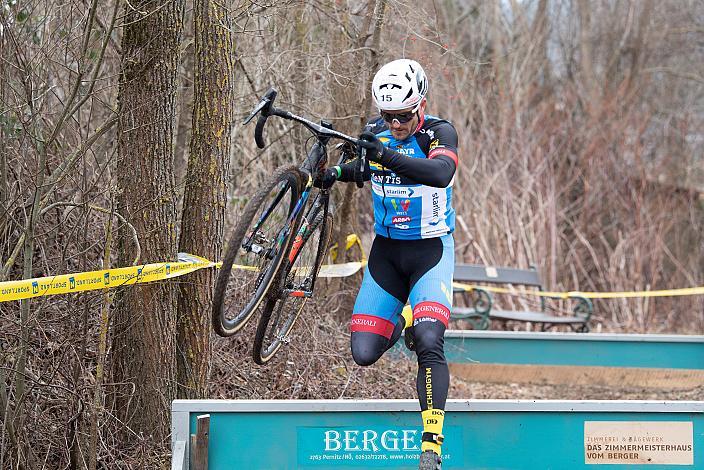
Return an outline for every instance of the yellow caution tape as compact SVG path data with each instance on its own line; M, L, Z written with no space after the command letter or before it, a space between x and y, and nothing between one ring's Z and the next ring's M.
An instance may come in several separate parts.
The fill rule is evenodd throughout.
M221 266L222 262L213 262L205 258L186 253L178 253L178 261L146 264L138 266L52 276L15 281L0 282L0 302L13 301L44 296L104 289L175 278L201 269ZM464 284L453 281L453 288L469 292L477 288L492 292L513 295L528 295L564 299L579 297L594 299L627 298L704 295L704 286L688 288L648 291L616 292L580 292L520 291L505 288ZM346 249L350 249L354 244L358 244L362 253L362 261L321 266L319 277L335 278L351 276L366 266L367 262L358 235L352 234L347 237ZM233 269L255 270L259 269L253 266L233 265Z
M362 260L366 260L366 256L360 239L357 234L349 234L346 238L346 251L350 250L355 244L358 245L361 254ZM337 260L337 243L333 244L329 250L333 262Z
M0 302L11 301L51 295L79 292L110 288L169 279L193 272L200 269L213 267L219 264L197 256L184 253L180 253L178 262L153 263L136 266L52 276L0 283Z
M453 287L468 292L470 292L476 288L480 288L487 291L512 295L533 295L537 296L564 299L579 297L594 299L633 298L679 296L700 295L704 294L704 286L698 287L674 289L663 290L643 291L607 292L585 292L577 291L561 292L539 291L527 291L521 292L511 289L487 286L471 285L453 282Z
M152 263L136 266L42 277L16 281L0 282L0 302L12 301L45 296L105 289L170 279L184 275L204 268L221 267L222 262L213 262L205 258L186 253L179 253L177 262ZM347 277L353 275L366 265L366 259L361 261L321 266L319 276L328 278ZM233 269L256 271L259 267L239 265L232 265ZM348 249L355 243L360 243L358 237L353 234L354 238L348 237Z

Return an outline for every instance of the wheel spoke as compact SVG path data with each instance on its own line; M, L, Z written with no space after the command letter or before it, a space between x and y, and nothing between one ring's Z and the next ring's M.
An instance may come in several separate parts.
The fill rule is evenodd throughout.
M213 324L217 333L227 337L240 329L253 314L264 297L284 257L284 249L288 244L288 236L281 240L282 229L288 224L289 215L300 195L300 172L294 167L280 168L249 202L242 213L231 238L223 261L223 266L218 275L213 305Z
M263 364L269 361L283 344L289 344L291 340L291 331L307 300L312 294L313 282L319 268L316 264L316 260L322 261L330 240L332 220L330 215L324 225L322 221L323 214L319 213L315 220L308 225L304 222L301 226L307 228L298 232L303 237L295 241L293 250L298 250L289 254L289 264L285 264L287 270L285 282L281 282L279 292L272 295L261 317L255 338L253 356L256 363Z

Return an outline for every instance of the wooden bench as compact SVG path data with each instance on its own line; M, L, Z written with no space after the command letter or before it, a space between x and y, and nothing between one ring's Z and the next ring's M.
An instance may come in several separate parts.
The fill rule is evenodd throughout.
M588 332L590 327L588 323L593 311L593 306L589 299L577 296L569 298L576 303L572 311L572 315L560 315L548 310L546 296L540 296L540 311L499 310L494 308L493 296L488 291L478 286L468 292L463 289L457 288L453 289L454 294L462 296L467 306L454 306L451 313L451 319L467 320L474 329L488 329L492 319L505 323L509 321L526 322L540 324L541 331L546 331L558 325L565 325L577 332ZM454 275L454 281L460 283L474 284L478 283L487 284L531 287L540 291L544 291L538 271L534 268L528 270L504 267L495 267L467 264L456 264Z

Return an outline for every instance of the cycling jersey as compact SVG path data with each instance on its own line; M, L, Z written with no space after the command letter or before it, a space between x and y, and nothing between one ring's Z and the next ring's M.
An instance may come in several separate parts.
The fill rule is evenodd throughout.
M439 188L418 183L416 179L409 177L409 173L422 180L417 168L408 168L415 171L405 171L401 168L389 169L376 162L369 162L369 175L371 182L375 220L375 232L388 238L399 239L417 239L439 237L453 232L455 227L455 212L452 206L452 188L454 181L454 170L457 165L457 134L454 128L449 122L426 114L419 124L417 131L403 141L397 141L392 135L386 123L380 118L369 123L366 129L373 132L385 146L400 154L417 159L433 159L439 157L447 157L454 162L448 185ZM412 161L405 160L405 165L412 167Z

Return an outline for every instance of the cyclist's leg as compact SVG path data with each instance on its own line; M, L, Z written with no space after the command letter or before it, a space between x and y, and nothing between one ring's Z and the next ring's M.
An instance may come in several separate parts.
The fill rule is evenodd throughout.
M408 295L408 286L394 266L392 255L394 251L390 249L391 240L378 236L374 240L360 290L357 296L351 321L351 348L353 357L356 363L363 366L371 365L379 359L387 349L398 340L407 321L400 315Z
M444 411L449 385L449 371L444 352L444 333L449 321L452 298L452 279L454 267L454 242L451 234L442 237L426 240L433 245L424 251L425 266L431 260L436 262L429 269L422 265L411 278L410 302L413 308L413 324L415 347L418 359L417 389L421 408L424 429L422 441L422 451L432 450L440 456L440 446L442 442L442 432L444 417Z

